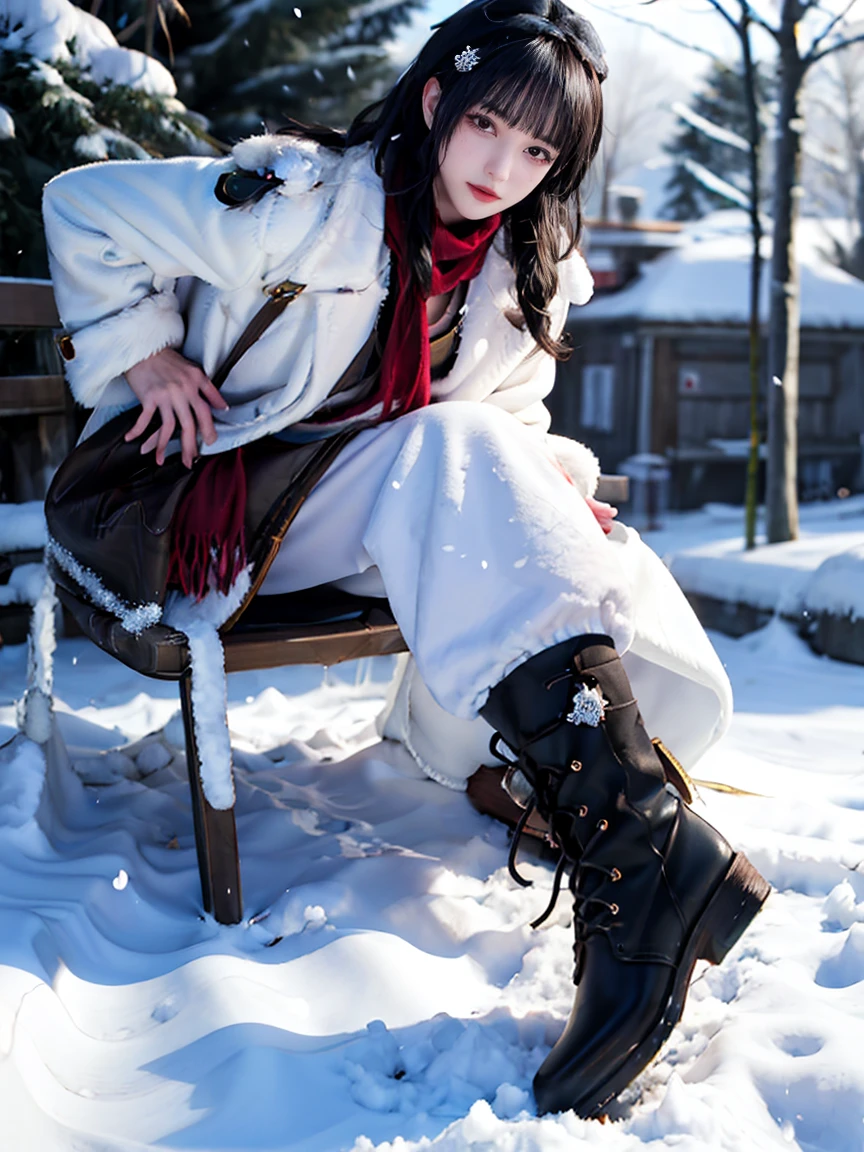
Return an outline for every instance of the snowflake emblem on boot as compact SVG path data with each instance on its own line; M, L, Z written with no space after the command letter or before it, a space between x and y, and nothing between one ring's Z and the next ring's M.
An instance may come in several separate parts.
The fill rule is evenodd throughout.
M605 708L607 703L598 687L590 688L584 684L580 684L574 695L571 710L567 715L566 719L574 725L580 725L584 724L593 727L598 727L605 718Z

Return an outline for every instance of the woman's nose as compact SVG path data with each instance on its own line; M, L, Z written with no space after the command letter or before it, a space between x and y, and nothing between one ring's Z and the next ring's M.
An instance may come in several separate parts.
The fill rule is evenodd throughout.
M500 146L492 149L487 157L485 172L488 178L496 183L504 183L509 177L512 169L513 159L512 149L505 146Z

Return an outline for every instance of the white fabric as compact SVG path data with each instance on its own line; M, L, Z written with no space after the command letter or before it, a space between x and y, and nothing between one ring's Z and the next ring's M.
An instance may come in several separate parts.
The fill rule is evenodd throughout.
M487 405L440 403L360 434L346 448L304 504L261 590L265 594L325 583L377 566L394 614L426 684L440 705L455 716L474 717L494 684L527 657L562 640L588 631L610 634L622 651L632 640L630 594L625 576L586 502L546 453L544 443L511 416Z
M236 365L222 389L230 410L214 412L218 440L201 453L221 452L299 422L318 408L368 337L386 294L390 255L383 238L384 194L367 145L339 155L305 141L267 136L241 142L229 159L182 158L162 161L119 161L81 167L62 174L46 185L43 209L56 300L65 328L72 334L76 355L65 367L72 391L84 406L98 406L86 429L88 434L134 399L122 372L165 347L177 348L212 375L264 301L266 290L289 278L307 287ZM459 353L451 371L433 385L433 399L487 401L517 416L542 436L550 426L543 400L554 383L555 364L512 319L518 314L513 275L498 236L477 277L469 284ZM228 209L213 194L219 176L241 165L283 172L287 182L250 205ZM562 331L570 303L586 303L593 283L581 256L576 252L559 264L559 293L549 305L553 333ZM590 476L593 458L581 445L582 463L575 471Z
M726 672L685 597L666 568L633 530L618 524L605 544L615 555L627 579L631 596L633 642L622 658L650 735L661 737L690 772L702 756L725 732L732 717L732 691ZM400 664L384 711L378 719L378 730L383 737L402 742L416 763L428 776L447 786L461 790L480 764L499 765L488 749L492 730L483 719L465 720L451 716L437 704L422 679L412 658Z

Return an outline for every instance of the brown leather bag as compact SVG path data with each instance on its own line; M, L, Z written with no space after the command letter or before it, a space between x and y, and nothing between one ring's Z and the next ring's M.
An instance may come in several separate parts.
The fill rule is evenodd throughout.
M125 437L140 415L139 406L119 414L74 448L55 474L45 501L45 514L51 538L47 555L56 571L58 545L65 584L77 561L80 589L87 597L88 589L80 580L81 568L127 606L164 605L171 543L171 522L178 505L202 461L187 470L178 452L157 466L154 452L142 457L139 444L161 425L157 414L140 441L127 443ZM256 493L256 521L248 535L255 556L263 559L275 553L273 545L256 538L263 532L273 538L271 506L298 472L309 474L314 456L320 455L322 443L297 448L297 459L289 461L290 448L283 446L281 467L263 467L271 493ZM251 321L212 380L219 389L236 363L305 286L287 280L270 291L268 300ZM262 463L273 455L265 451L259 464L253 461L252 474L262 473ZM337 445L330 443L324 455L331 460ZM311 468L316 479L322 469Z

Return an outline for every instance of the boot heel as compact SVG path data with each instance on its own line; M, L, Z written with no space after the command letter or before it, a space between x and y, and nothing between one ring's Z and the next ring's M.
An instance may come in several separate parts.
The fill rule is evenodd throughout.
M718 965L738 940L760 909L770 892L770 886L743 854L738 853L734 857L724 878L701 917L698 932L697 957Z

